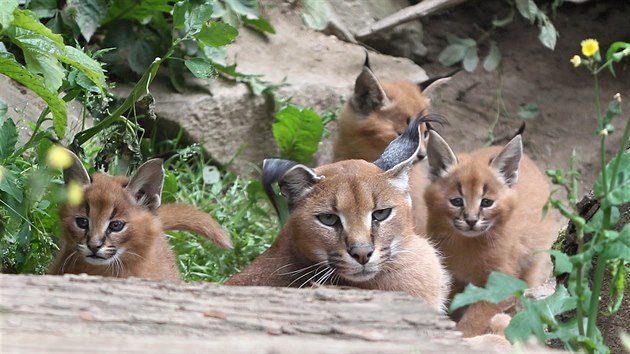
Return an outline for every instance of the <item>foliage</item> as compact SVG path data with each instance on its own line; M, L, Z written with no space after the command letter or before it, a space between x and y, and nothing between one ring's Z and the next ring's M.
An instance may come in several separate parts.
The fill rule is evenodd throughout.
M477 68L480 61L479 55L480 47L487 41L489 41L487 53L483 61L482 66L486 71L493 71L498 68L501 62L502 58L501 52L495 41L491 39L493 34L501 28L509 25L514 19L515 12L517 12L532 25L535 24L539 27L539 40L546 47L553 50L555 46L558 35L558 33L545 11L539 8L533 0L506 0L509 7L509 12L505 17L499 19L495 18L491 23L488 29L483 32L477 39L469 38L461 38L453 34L446 35L449 45L443 49L439 55L438 59L442 65L451 66L461 62L463 68L468 72L472 72ZM550 9L554 12L562 1L554 1Z
M324 131L324 123L317 113L308 108L301 109L293 105L289 105L276 113L276 120L273 124L272 129L275 140L279 146L282 158L288 159L304 163L310 162L314 154L317 150Z
M552 206L575 225L578 249L575 255L568 255L556 250L549 251L555 260L554 275L568 274L568 286L560 285L554 294L542 300L527 299L523 295L524 288L507 291L502 283L488 281L484 295L478 288L469 286L464 293L457 295L454 300L453 308L482 299L490 299L489 295L495 295L500 291L509 296L514 295L521 300L524 310L513 318L505 333L511 341L524 341L534 335L541 343L555 338L563 342L567 349L576 350L581 349L593 353L609 353L597 325L597 321L604 275L607 269L611 275L610 299L605 316L614 315L620 308L627 283L630 260L630 224L626 224L621 230L614 230L619 218L619 206L630 202L630 153L626 152L625 145L630 136L630 118L626 121L621 144L611 161L606 162L606 138L615 131L613 119L621 114L621 97L618 93L602 114L597 76L604 68L610 68L613 73L612 64L630 55L630 43L616 42L610 48L603 63L596 40L582 41L582 51L585 58L571 59L572 64L587 68L593 75L595 86L595 106L598 113L596 134L600 137L601 168L593 189L601 208L587 221L578 212L576 208L579 175L575 166L576 157L574 151L568 172L561 170L547 170L552 182L568 193L568 205L551 195L545 210ZM499 297L492 297L492 301L500 301ZM589 279L592 274L592 285Z

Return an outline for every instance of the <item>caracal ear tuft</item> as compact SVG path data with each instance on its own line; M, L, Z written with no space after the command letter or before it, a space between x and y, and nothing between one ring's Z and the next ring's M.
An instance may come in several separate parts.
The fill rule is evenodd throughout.
M442 76L434 77L418 83L418 86L423 94L428 97L435 89L444 84L448 82L454 75L462 69L456 69L456 70L446 75Z
M91 184L91 179L88 173L83 164L76 154L71 151L67 149L66 150L70 155L72 159L72 163L71 166L63 170L63 174L64 182L67 185L70 181L74 181L78 183L83 186Z
M444 139L434 130L429 130L429 139L427 145L427 155L429 167L429 178L433 181L447 176L451 167L457 164L458 162L457 158L453 151Z
M296 203L309 193L313 186L324 177L318 175L310 168L292 161L280 159L266 159L263 163L262 183L265 190L272 201L277 212L280 215L276 197L272 187L273 183L278 182L281 194L288 199L289 206L291 210Z
M126 188L129 193L134 197L138 206L151 210L157 209L161 204L161 196L164 179L164 175L163 160L155 158L148 161L141 165L135 174L131 178Z
M490 166L496 170L505 183L512 187L518 182L518 172L523 152L522 140L521 135L516 135L491 162Z
M350 99L350 104L354 110L358 113L366 116L373 112L378 110L388 104L389 100L381 84L368 66L364 66L355 83L354 93Z
M369 53L366 49L365 51L365 56L364 67L365 67L369 69L371 69L370 63L369 60Z

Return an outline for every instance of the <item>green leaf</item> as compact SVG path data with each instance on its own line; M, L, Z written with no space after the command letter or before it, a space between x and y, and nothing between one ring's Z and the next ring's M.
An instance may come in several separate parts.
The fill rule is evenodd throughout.
M545 16L542 22L539 26L540 28L539 39L543 45L544 45L548 48L553 50L555 47L558 35L557 31L549 19Z
M570 273L573 267L573 266L568 255L558 250L552 250L547 250L547 252L554 257L554 275L558 276L558 275L566 273Z
M478 49L476 45L468 48L463 59L463 66L465 70L469 72L473 72L476 68L478 64L479 60L478 55Z
M18 136L17 129L15 124L13 120L9 118L4 123L0 129L0 161L9 157L15 150L15 146L17 142Z
M630 153L621 153L611 160L605 167L608 181L604 182L603 179L603 174L600 172L594 186L594 191L595 195L598 199L602 199L602 207L615 206L630 201ZM613 176L616 163L618 163L619 167L616 175ZM605 195L605 183L609 185L608 195ZM614 184L610 183L614 176Z
M604 211L601 207L591 218L586 224L584 229L585 233L593 233L599 231L602 227L603 217ZM619 209L613 206L611 209L611 220L610 224L615 225L619 219L620 215Z
M212 185L219 182L221 178L221 175L216 166L204 166L202 171L202 175L204 183L210 185Z
M64 54L56 56L58 60L63 62L72 66L84 74L104 93L106 84L104 71L99 63L77 48L66 46Z
M193 58L185 61L185 65L195 77L208 79L209 78L213 78L217 76L217 71L211 62L204 58Z
M439 54L438 59L442 65L447 66L451 66L459 62L463 59L466 54L469 47L459 44L452 44L448 46Z
M534 0L515 0L516 6L519 12L522 16L528 20L533 24L539 12L538 8Z
M29 11L17 9L13 12L15 17L13 22L13 26L22 28L47 38L53 42L61 50L64 46L63 38L61 35L53 33L50 29L33 17L31 15Z
M210 4L206 4L202 3L193 5L188 8L185 13L185 31L195 31L200 29L212 18L213 10L213 6Z
M266 20L262 18L254 19L243 18L243 21L246 25L251 27L261 32L266 33L275 33L275 30L270 23Z
M528 288L527 283L520 279L498 272L492 272L489 277L484 289L471 284L467 286L464 292L456 295L453 300L450 307L451 312L461 307L480 301L486 301L495 304L511 296L522 294L523 291Z
M34 52L30 50L24 50L23 53L28 68L31 72L40 74L44 79L45 86L52 92L56 92L61 86L65 75L65 71L63 67L55 57L51 56L43 56L38 52Z
M0 53L0 74L3 74L16 81L24 85L33 91L47 103L53 115L53 126L56 133L59 138L63 138L67 121L67 115L64 101L58 97L56 93L47 89L43 82L43 79L33 74L21 65L17 63L11 54L7 53Z
M225 2L236 14L244 16L251 19L258 18L258 5L257 0L225 0Z
M501 53L495 41L491 41L490 48L488 54L483 63L483 69L489 72L493 71L497 68L500 63L502 58Z
M156 56L153 46L145 40L138 38L134 44L131 48L129 53L128 60L129 66L134 73L139 74L144 73L153 61Z
M630 48L630 43L622 42L618 41L613 43L608 49L606 53L606 61L612 60L615 62L620 62L624 55L619 55L621 51L627 48ZM608 66L614 77L615 74L612 63Z
M317 0L301 0L302 8L302 15L303 19L307 26L315 30L319 30L320 31L325 29L329 22L331 17L331 11L327 1Z
M238 30L230 25L220 22L212 22L209 26L203 27L199 33L195 35L196 39L206 45L212 47L217 47L226 45L232 42L238 35Z
M22 191L19 186L18 181L19 175L14 171L0 165L2 176L0 179L0 191L7 193L11 197L18 203L21 203L23 200L23 195Z
M539 116L540 114L540 110L537 104L533 102L530 102L525 105L519 107L519 111L517 113L518 116L522 119L526 120L533 119Z
M67 0L67 9L73 9L74 19L82 35L88 42L99 26L107 12L107 3L103 0Z
M449 33L445 36L447 36L447 40L449 44L457 44L462 45L466 47L476 46L477 44L475 40L471 38L464 38L458 37L458 36L451 33Z
M185 17L190 8L190 2L186 1L178 1L173 8L173 28L185 28Z
M172 0L145 0L141 1L135 0L117 0L111 2L107 9L108 9L106 16L101 22L102 26L114 20L129 19L135 20L140 22L145 21L157 13L170 13L173 7L172 4Z
M28 2L27 8L32 11L36 15L38 19L47 18L53 17L57 11L57 0L32 0Z
M290 105L276 113L276 122L273 123L272 130L274 137L280 149L282 157L306 163L310 161L313 155L317 150L324 130L324 126L320 117L312 110L308 108L300 109L294 105Z
M14 11L19 5L17 0L3 0L3 4L0 8L0 25L3 29L9 27L14 20Z

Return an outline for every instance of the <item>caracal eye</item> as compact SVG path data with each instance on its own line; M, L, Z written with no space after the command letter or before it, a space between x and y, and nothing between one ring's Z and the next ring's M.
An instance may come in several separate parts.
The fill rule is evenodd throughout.
M449 199L450 204L455 207L462 207L464 204L463 199L459 197L455 198L453 198Z
M490 207L494 204L494 200L485 198L483 198L480 204L480 206L485 208Z
M114 220L109 223L108 229L112 232L118 232L122 230L125 225L126 224L122 221L118 220Z
M83 217L77 217L75 220L76 225L81 229L88 229L89 225L89 221L87 218Z
M372 213L372 219L376 221L383 221L388 218L391 214L392 208L387 208L383 209L377 210Z
M337 225L340 221L340 220L338 216L334 214L324 213L325 214L320 214L316 215L316 218L323 224L327 226L333 226Z

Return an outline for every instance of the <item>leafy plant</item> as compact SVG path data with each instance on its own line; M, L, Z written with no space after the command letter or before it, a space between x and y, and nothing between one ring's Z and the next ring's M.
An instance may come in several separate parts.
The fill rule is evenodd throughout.
M438 59L442 65L451 66L461 62L464 69L469 72L473 72L477 68L480 61L479 57L480 47L487 41L489 41L487 53L482 64L485 71L493 71L500 65L502 58L501 52L495 40L491 40L492 36L498 29L506 26L513 22L516 11L531 24L536 24L539 29L539 39L542 44L550 49L554 49L558 35L557 31L546 13L537 6L534 0L509 0L505 2L509 5L509 13L503 18L492 20L489 29L484 31L477 39L469 38L461 38L453 34L446 35L449 45L442 50L438 57ZM552 5L552 11L555 11L562 1L554 1Z
M630 223L619 230L613 229L619 218L619 206L630 202L630 156L625 145L630 137L630 118L626 121L621 144L611 161L606 161L606 138L615 131L613 119L621 114L621 96L617 94L603 114L599 97L598 74L607 67L614 75L613 64L630 55L630 43L620 42L613 43L607 52L603 64L597 40L589 39L582 42L583 57L576 55L571 60L575 67L583 66L593 74L595 88L595 105L597 113L597 134L600 139L600 151L601 169L593 189L595 197L600 205L599 210L587 221L576 209L579 175L575 166L576 155L574 151L568 172L561 170L547 170L552 182L568 193L568 204L551 195L545 210L552 206L575 225L577 249L576 255L569 255L557 250L549 250L555 261L554 275L568 274L568 286L559 285L554 294L542 300L534 300L524 297L525 285L506 287L504 281L495 281L498 275L494 273L483 291L469 285L464 292L455 296L451 310L481 300L497 303L510 295L520 300L524 310L513 318L505 333L511 341L523 341L534 335L541 343L553 339L559 339L567 349L576 350L581 349L593 353L609 353L597 325L602 287L606 270L611 274L610 302L607 307L607 316L613 316L620 308L627 282L630 260ZM508 284L517 284L517 279L507 279Z

